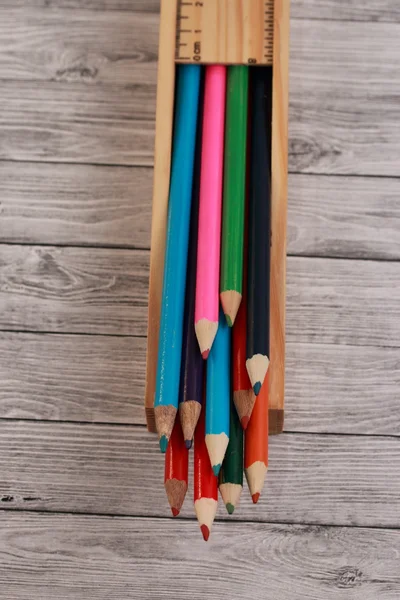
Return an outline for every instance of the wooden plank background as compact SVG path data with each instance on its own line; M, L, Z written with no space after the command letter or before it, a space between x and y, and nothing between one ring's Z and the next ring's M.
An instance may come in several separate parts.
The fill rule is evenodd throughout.
M293 0L291 25L286 417L284 434L272 440L266 492L257 508L250 503L245 489L241 506L230 521L221 506L210 544L204 545L193 517L190 493L179 521L170 518L162 486L162 461L154 438L144 429L143 402L158 23L158 0L0 0L0 429L0 586L6 600L47 599L195 598L294 598L313 600L397 600L400 596L400 285L400 79L400 8L397 0Z

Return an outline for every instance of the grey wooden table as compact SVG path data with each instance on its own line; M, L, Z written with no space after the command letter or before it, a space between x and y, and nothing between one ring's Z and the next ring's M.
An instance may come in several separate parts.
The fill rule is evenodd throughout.
M398 0L293 0L291 27L290 165L287 331L286 432L271 441L270 469L264 498L255 509L246 495L230 523L221 509L208 546L202 541L188 497L182 519L172 521L162 488L163 463L155 439L144 429L143 400L158 21L158 0L0 0L0 597L5 600L109 600L175 598L184 600L261 598L275 600L396 600L400 599L400 7Z

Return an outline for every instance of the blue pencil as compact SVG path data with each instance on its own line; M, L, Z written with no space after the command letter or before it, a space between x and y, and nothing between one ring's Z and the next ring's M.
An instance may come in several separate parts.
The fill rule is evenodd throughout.
M230 411L230 396L231 392L230 377L230 358L231 334L223 312L220 307L218 331L208 358L207 365L206 408L206 443L212 467L215 475L219 473L229 441Z
M182 345L184 307L192 190L192 185L195 150L197 118L199 98L201 67L197 65L185 65L177 67L177 83L175 113L175 123L169 200L167 233L160 328L155 400L154 404L156 425L160 441L160 449L164 453L171 435L178 406Z

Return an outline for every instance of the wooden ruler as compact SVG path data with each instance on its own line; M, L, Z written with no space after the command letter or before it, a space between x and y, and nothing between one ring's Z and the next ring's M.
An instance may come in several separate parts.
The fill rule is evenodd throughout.
M273 23L274 0L179 0L177 26L176 63L199 63L203 64L216 63L226 64L273 65L273 57L274 21Z
M149 321L145 404L148 429L155 432L154 412L153 408L158 348L158 334L160 314L169 187L174 93L174 77L175 63L268 65L273 67L273 88L271 194L272 213L271 218L271 352L269 372L269 423L270 433L279 433L283 430L284 403L286 261L288 121L289 0L161 0L159 67L157 91L157 115L153 207L149 300Z

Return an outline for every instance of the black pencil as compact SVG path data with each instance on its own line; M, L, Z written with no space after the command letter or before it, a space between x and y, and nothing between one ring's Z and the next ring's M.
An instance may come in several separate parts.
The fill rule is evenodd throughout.
M251 84L250 107L250 167L248 245L248 298L246 366L254 393L258 395L269 367L270 345L270 246L271 224L271 142L272 98L272 69L255 67L251 69L250 78Z

